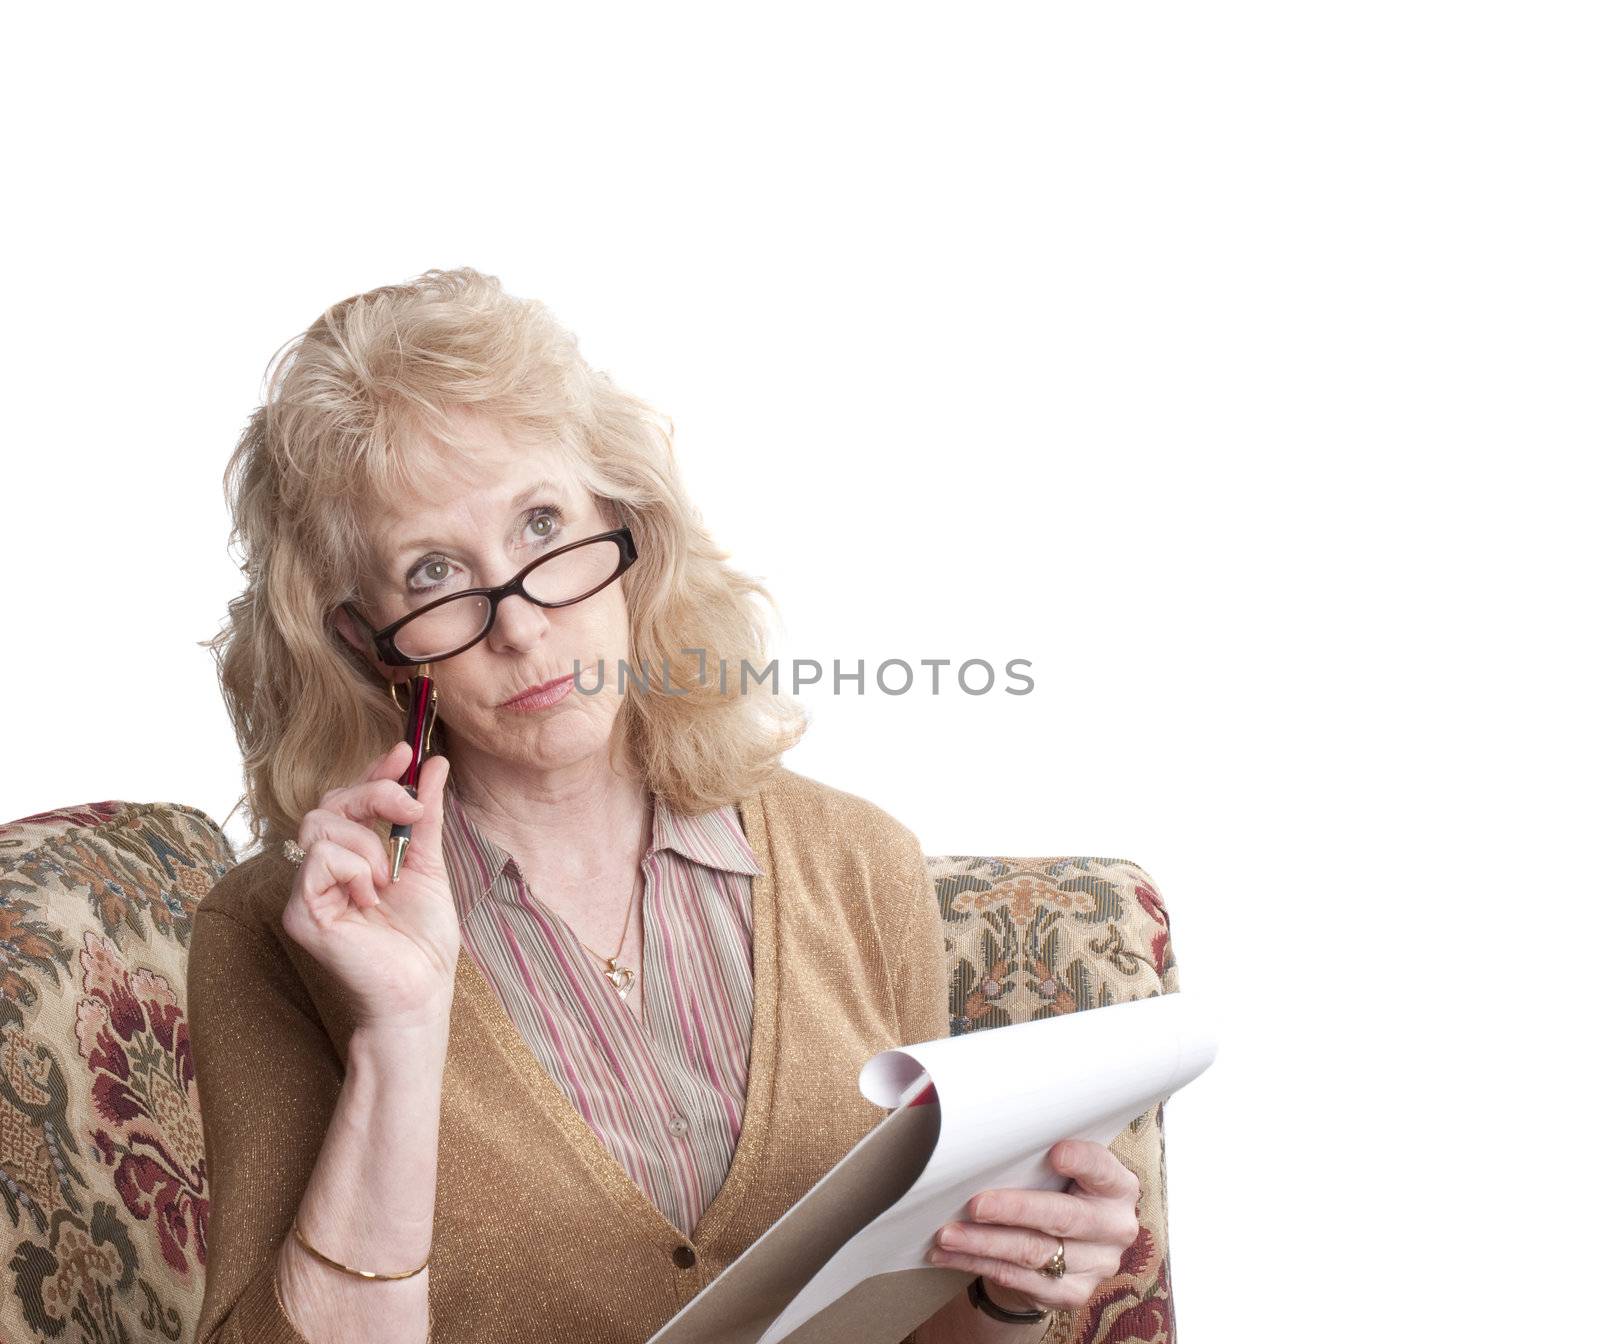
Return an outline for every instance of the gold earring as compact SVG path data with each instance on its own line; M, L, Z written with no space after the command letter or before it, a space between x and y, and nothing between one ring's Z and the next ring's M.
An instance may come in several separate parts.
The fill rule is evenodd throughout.
M437 716L438 693L435 685L431 684L431 664L420 664L420 675L430 677L429 704L429 711L427 715L423 749L426 754L431 748L431 741ZM400 704L397 692L397 682L390 680L388 687L392 702L403 717L407 716L408 710ZM408 700L414 691L408 678Z

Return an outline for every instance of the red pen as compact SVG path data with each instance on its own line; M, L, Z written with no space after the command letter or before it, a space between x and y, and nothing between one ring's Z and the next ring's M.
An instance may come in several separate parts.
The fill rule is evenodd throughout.
M430 664L422 663L418 672L410 681L410 700L404 737L411 748L411 758L406 771L400 781L412 798L416 799L421 767L430 747L436 709L436 694L429 670ZM391 861L391 882L400 875L404 854L411 837L411 823L391 825L389 841Z

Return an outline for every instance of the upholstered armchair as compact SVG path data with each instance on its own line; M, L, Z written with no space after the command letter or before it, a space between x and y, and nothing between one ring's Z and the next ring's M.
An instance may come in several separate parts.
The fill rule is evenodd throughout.
M0 1344L136 1344L191 1341L204 1290L208 1191L202 1123L186 1023L185 974L193 909L237 858L219 827L202 812L182 805L102 802L45 813L0 826L0 1298ZM1149 876L1131 862L1100 858L1029 859L941 856L927 859L948 933L952 1033L967 1032L1174 991L1178 983L1164 905ZM1136 1119L1110 1146L1141 1178L1140 1236L1090 1305L1059 1319L1050 1344L1170 1340L1175 1336L1168 1259L1162 1107Z

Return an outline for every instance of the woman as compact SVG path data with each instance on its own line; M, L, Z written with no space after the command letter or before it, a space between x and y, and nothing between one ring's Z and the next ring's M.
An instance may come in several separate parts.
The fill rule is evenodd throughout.
M248 582L217 641L223 689L242 744L256 853L232 869L200 906L193 935L189 1006L213 1190L201 1344L288 1341L644 1340L701 1290L882 1117L857 1092L856 1071L875 1051L948 1033L943 937L918 841L882 809L780 766L804 725L792 703L717 678L720 663L764 665L757 584L727 567L682 493L667 432L643 404L591 371L541 306L507 297L494 279L464 268L377 290L330 308L279 363L229 465L230 494ZM1032 1341L1111 1273L1136 1230L1137 1179L1101 1145L1064 1142L1055 1150L1066 1191L979 1191L935 1260L953 1268L951 1302L916 1330L916 1341ZM411 679L424 664L435 679L437 722L414 800L398 781L410 757L399 737ZM378 831L397 823L413 830L397 877Z

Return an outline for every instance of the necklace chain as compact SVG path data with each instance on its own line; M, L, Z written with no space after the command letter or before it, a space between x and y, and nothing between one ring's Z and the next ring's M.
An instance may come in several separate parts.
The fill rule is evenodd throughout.
M603 972L617 990L619 997L625 999L636 978L635 971L627 967L619 967L617 963L622 951L631 922L634 904L634 896L641 892L644 884L642 869L636 878L616 952L609 957L597 952L579 939L580 946L606 965Z

